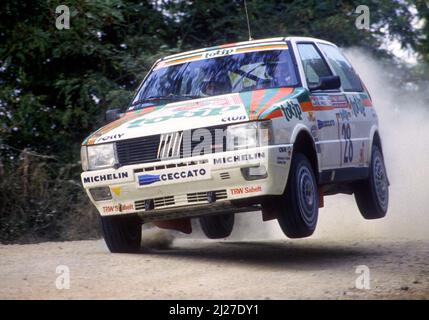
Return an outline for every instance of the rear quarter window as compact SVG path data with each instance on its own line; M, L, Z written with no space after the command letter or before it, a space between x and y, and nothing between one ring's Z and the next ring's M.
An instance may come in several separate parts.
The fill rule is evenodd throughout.
M363 90L362 82L350 63L340 51L338 48L331 45L319 43L319 47L323 52L337 75L341 78L342 87L344 91L357 92L362 92Z

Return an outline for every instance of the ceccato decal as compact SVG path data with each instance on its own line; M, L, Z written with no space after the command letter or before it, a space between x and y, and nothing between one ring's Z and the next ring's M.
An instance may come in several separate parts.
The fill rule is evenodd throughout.
M203 177L207 175L207 170L203 168L198 169L188 170L167 173L163 173L158 175L150 175L146 174L144 175L140 175L138 178L139 185L147 185L155 183L161 181L165 182L181 180L190 180L194 178Z

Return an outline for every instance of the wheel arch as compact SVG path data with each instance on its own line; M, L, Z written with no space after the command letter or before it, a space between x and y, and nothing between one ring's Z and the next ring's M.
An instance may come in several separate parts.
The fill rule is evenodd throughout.
M308 128L304 126L300 126L294 129L291 140L291 142L293 145L293 152L294 154L298 152L304 154L309 160L312 166L317 182L319 182L319 171L320 171L318 154L316 148L315 142Z
M372 149L374 145L378 147L380 150L383 158L385 157L383 149L381 137L379 132L378 128L374 126L371 130L371 137L368 156L369 156L368 163L371 161ZM389 186L390 184L390 180L388 175L386 171L386 173L386 174ZM387 166L386 163L385 161L385 166Z
M372 146L375 145L379 148L383 155L383 149L382 142L378 127L374 126L371 129L370 137L369 154L369 155L372 154Z

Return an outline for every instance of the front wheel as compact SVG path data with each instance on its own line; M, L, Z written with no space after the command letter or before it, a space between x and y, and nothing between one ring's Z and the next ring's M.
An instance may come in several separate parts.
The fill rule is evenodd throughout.
M355 190L355 198L359 209L362 215L366 219L376 219L383 218L387 213L389 197L389 189L388 191L389 183L387 177L386 170L382 153L378 146L374 145L372 148L371 160L369 170L369 175L368 179L356 183Z
M109 249L113 253L129 253L138 251L140 248L141 242L142 224L140 218L136 215L120 215L118 216L101 216L101 223L105 242Z
M307 237L313 234L317 225L318 215L318 187L312 167L309 161L305 155L298 153L293 156L289 175L285 193L279 198L276 204L278 208L278 222L283 232L290 238L300 238Z
M207 238L212 239L219 239L228 237L231 233L233 229L235 218L235 214L220 214L218 215L204 216L199 218L200 224L203 231Z

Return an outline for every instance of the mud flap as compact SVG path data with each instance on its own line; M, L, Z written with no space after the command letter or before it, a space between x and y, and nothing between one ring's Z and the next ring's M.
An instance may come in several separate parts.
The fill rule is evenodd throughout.
M323 208L324 206L324 190L323 186L319 185L318 190L318 196L319 208Z
M192 229L191 222L190 218L184 218L180 219L177 219L161 221L157 221L153 222L156 226L163 229L167 229L174 230L182 232L186 234L188 234L192 233Z

